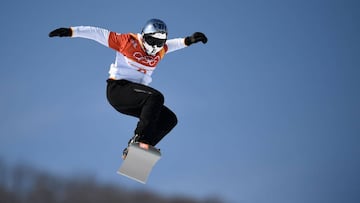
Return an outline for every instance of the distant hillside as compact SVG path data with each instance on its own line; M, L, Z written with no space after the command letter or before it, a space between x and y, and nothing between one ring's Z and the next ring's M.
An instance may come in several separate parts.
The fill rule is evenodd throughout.
M119 186L111 185L101 184L89 177L82 177L75 180L51 175L45 172L41 172L28 166L23 166L7 167L0 159L0 203L220 203L224 202L218 199L210 198L203 200L198 200L188 197L164 197L158 194L146 191L130 191Z

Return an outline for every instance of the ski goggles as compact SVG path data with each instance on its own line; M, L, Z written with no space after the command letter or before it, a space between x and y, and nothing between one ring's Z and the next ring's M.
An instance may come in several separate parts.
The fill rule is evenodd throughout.
M155 46L160 47L164 46L164 45L166 41L166 39L161 39L150 36L152 35L145 34L143 37L145 42L151 46Z

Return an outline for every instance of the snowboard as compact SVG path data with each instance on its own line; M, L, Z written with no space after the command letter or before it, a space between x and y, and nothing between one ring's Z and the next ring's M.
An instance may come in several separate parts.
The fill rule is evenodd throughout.
M145 184L153 168L157 162L161 157L160 151L154 147L150 145L139 142L135 143L131 143L128 148L128 153L125 159L118 170L117 173L139 182Z

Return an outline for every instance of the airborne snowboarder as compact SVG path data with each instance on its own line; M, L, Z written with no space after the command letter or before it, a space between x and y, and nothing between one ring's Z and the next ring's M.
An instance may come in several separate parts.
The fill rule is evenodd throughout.
M148 20L140 33L119 33L96 27L88 26L78 26L67 28L62 27L54 30L49 33L49 37L77 37L90 39L115 50L116 54L115 62L110 65L109 76L107 83L107 98L109 102L118 112L139 118L134 134L127 144L139 142L154 146L166 135L174 128L177 123L177 117L169 108L164 105L164 97L161 92L149 86L152 80L151 76L156 67L166 54L186 47L198 42L207 43L207 37L202 32L196 32L190 36L183 38L168 39L168 30L166 24L161 20L155 19ZM123 159L127 157L128 149L127 146L123 151Z

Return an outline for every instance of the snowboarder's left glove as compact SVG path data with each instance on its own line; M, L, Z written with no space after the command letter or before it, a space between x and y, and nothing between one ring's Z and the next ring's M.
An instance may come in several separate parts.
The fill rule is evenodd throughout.
M62 37L71 37L72 35L72 29L70 28L59 28L54 30L49 33L49 37L57 37L55 36Z
M194 43L196 43L200 41L205 44L206 42L207 44L207 38L204 33L199 32L195 32L194 34L185 38L185 44L188 46Z

